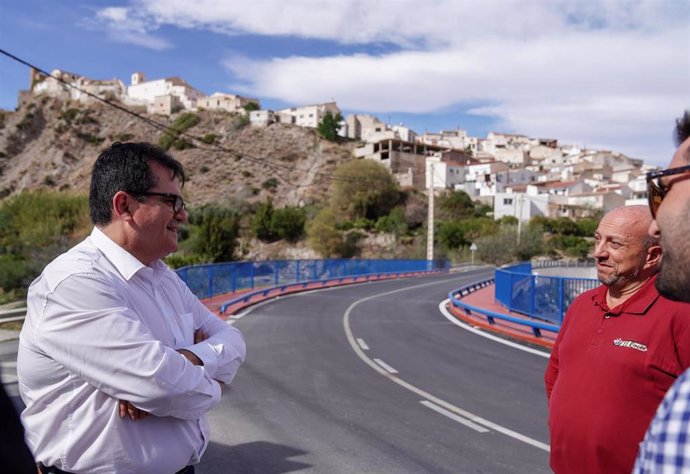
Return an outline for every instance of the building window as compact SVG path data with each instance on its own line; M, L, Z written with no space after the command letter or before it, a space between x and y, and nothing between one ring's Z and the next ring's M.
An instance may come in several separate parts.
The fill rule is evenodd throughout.
M513 203L513 199L511 198L504 198L503 200L503 204L506 205L512 205Z

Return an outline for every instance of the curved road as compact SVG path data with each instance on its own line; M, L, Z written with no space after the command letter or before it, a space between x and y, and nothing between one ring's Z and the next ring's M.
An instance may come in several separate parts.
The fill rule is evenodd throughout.
M448 275L378 282L288 296L251 308L235 324L244 333L248 348L247 360L220 406L211 413L212 440L198 470L201 474L234 472L251 473L317 472L322 473L549 473L547 415L543 378L547 358L488 340L454 325L438 309L450 289L491 276L494 271L487 269Z
M247 360L220 405L211 412L212 439L197 472L201 474L314 472L320 473L548 473L547 411L542 379L547 359L479 336L452 323L439 311L439 304L451 289L492 276L493 269L479 269L464 273L362 284L284 297L253 307L234 323L244 333L248 348ZM0 368L9 393L16 397L16 340L0 344Z

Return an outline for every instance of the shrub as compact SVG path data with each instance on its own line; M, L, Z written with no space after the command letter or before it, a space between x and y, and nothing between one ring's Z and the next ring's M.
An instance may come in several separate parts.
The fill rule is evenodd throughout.
M201 139L202 142L208 145L210 145L214 143L217 137L217 135L212 133L206 133Z
M266 190L274 190L278 187L278 182L277 178L273 177L271 177L263 182L262 184L262 188Z
M171 131L167 132L159 138L158 145L164 150L169 150L172 145L178 150L182 150L194 146L182 138L179 138L181 134L199 123L200 119L196 114L189 112L181 115L176 119L171 127Z
M306 218L306 212L302 209L291 207L285 207L284 209L274 210L271 222L271 226L280 239L286 240L289 242L294 242L298 240L304 235Z

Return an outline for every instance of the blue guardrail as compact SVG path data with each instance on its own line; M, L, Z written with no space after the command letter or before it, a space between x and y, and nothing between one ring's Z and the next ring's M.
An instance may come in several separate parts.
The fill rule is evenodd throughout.
M600 283L597 279L532 275L532 267L530 263L522 263L516 265L495 270L495 298L509 310L544 320L555 322L561 324L566 310L574 299L583 292L597 287Z
M367 260L361 259L323 259L321 260L286 260L220 263L188 266L177 269L176 272L198 298L206 298L225 293L233 293L239 290L278 286L307 281L329 280L336 278L379 274L398 273L421 271L442 270L450 268L450 260L416 260L394 259Z

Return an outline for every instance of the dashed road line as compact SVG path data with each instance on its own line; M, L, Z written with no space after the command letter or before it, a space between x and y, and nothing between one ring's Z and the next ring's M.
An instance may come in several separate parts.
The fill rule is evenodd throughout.
M546 444L503 426L481 417L439 398L387 371L374 360L370 359L357 344L355 337L353 336L349 320L351 313L355 307L364 302L385 296L413 289L435 285L447 282L432 282L398 289L369 296L353 302L346 310L343 315L343 326L350 346L359 358L377 372L397 384L403 387L435 405L474 423L503 434L514 439L547 452L551 451L550 446Z
M427 400L423 400L419 402L425 406L443 415L476 431L482 433L491 432L488 429L460 416L453 413Z
M357 342L362 350L366 351L370 349L362 338L358 338L357 341Z
M376 363L380 366L390 374L394 374L398 373L398 371L380 359L376 358L372 360L374 360L375 364Z

